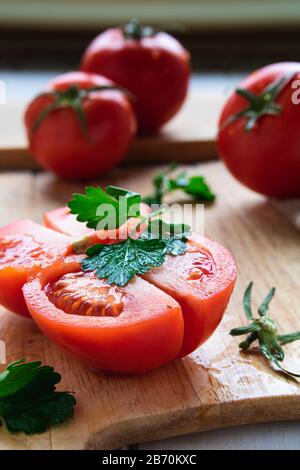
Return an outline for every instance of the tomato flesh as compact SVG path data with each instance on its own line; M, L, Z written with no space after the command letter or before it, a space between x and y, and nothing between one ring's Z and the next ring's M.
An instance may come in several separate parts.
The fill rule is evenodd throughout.
M184 328L181 308L175 300L140 277L136 277L123 288L119 297L113 290L114 305L122 303L122 308L118 308L118 315L111 315L109 311L104 312L100 306L100 315L86 315L87 310L74 314L67 299L60 304L51 298L50 291L54 292L58 283L66 279L65 275L70 274L69 281L77 273L76 282L81 279L81 289L85 290L86 286L84 279L88 279L88 284L93 292L90 299L88 309L92 305L95 313L98 300L95 290L99 284L105 289L105 295L110 292L111 286L104 280L97 280L91 273L86 277L80 270L79 261L67 261L59 263L44 271L37 277L24 285L23 290L25 299L32 317L40 328L47 336L84 361L91 367L102 370L124 373L140 373L145 372L171 361L177 356L181 346ZM76 292L72 299L73 305L77 301Z
M236 276L236 267L234 259L226 249L217 243L193 233L188 243L187 251L184 255L176 256L168 256L163 266L148 271L143 277L168 294L180 304L184 318L185 332L182 347L179 353L179 357L183 357L189 354L208 339L219 324L223 316L235 284Z
M122 299L125 291L117 286L109 285L102 279L97 278L96 273L86 272L66 273L59 279L45 287L45 291L50 301L58 308L67 313L79 315L94 316L117 316L121 314L124 304Z
M70 252L73 239L64 235L44 227L28 220L19 220L0 229L0 303L8 309L23 316L29 316L28 310L25 304L21 288L27 280L29 276L50 265L58 259L64 256Z

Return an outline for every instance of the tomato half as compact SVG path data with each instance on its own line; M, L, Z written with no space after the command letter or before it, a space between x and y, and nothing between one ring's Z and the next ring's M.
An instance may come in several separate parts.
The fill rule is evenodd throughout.
M236 276L235 262L227 250L211 240L195 235L189 239L187 253L177 256L168 256L163 266L151 270L141 277L137 276L124 287L109 285L105 279L98 279L94 272L82 272L80 262L83 256L73 255L74 238L25 220L17 222L1 229L0 234L0 247L2 254L0 266L0 302L9 309L24 315L28 315L27 307L32 317L45 334L88 363L91 367L118 372L131 373L144 372L190 353L206 340L213 332L221 320L233 289ZM94 242L94 235L89 238Z
M36 323L47 336L84 361L91 367L103 370L125 373L142 373L162 365L172 360L177 356L181 346L184 328L181 308L175 300L143 279L137 277L122 288L111 286L104 280L97 279L93 273L82 273L78 260L73 259L64 263L58 263L42 273L23 287L24 296L29 310Z
M168 294L181 305L184 321L184 337L182 347L179 353L179 357L183 357L189 354L208 339L218 326L223 316L235 284L236 276L236 264L231 254L221 245L207 238L192 234L188 244L187 252L183 255L177 256L168 256L163 266L148 271L143 277Z
M0 303L8 309L23 316L29 316L28 312L21 289L30 276L68 254L71 250L71 244L73 239L64 235L37 224L29 220L21 220L10 224L0 229Z
M291 198L300 196L300 143L299 136L300 114L299 93L300 63L279 63L265 67L254 72L239 84L239 89L230 96L223 109L220 119L218 139L219 154L232 174L242 183L248 187L264 195L280 198Z
M182 105L187 94L190 71L190 58L188 53L175 38L164 32L149 34L149 28L144 28L137 25L138 30L132 35L120 28L109 29L95 38L84 53L81 63L81 69L86 72L102 74L121 86L131 91L134 96L133 105L137 116L139 132L152 132L158 129L175 115Z
M224 247L213 241L199 235L193 234L188 244L188 250L184 255L174 256L168 256L163 266L151 269L142 277L168 294L180 304L184 318L184 337L182 347L179 353L180 358L190 353L209 338L221 321L235 284L236 276L236 265L232 256ZM98 241L94 238L91 243ZM80 222L74 221L80 226Z
M101 76L79 72L71 72L59 76L47 85L44 93L35 98L29 105L25 114L25 123L31 152L41 166L66 179L88 179L98 177L117 165L127 152L136 131L136 121L131 105L125 94L121 90L105 89L101 87L114 86L112 82ZM88 91L96 87L101 88L95 91ZM51 106L55 107L49 112Z

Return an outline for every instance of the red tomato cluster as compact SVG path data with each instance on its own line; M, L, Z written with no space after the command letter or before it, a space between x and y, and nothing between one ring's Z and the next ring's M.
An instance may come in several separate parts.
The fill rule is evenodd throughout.
M59 76L48 85L42 94L36 97L29 105L25 114L25 123L31 152L41 166L66 179L88 179L100 176L118 164L127 152L137 131L142 132L155 132L175 115L182 105L187 93L190 70L189 54L171 35L161 32L156 32L148 27L143 27L132 21L123 28L110 29L99 35L87 49L81 61L80 72L72 72Z

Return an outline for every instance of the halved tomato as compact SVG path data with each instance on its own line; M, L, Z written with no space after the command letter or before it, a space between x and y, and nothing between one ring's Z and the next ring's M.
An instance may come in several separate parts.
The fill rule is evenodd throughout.
M206 340L213 332L221 320L233 289L236 277L236 267L233 258L225 248L206 238L194 234L188 242L187 253L177 256L168 256L163 266L151 269L142 277L138 276L122 288L108 284L105 279L98 279L94 272L82 272L80 263L83 257L73 255L74 238L25 220L8 225L0 230L0 248L2 255L0 263L0 303L19 314L28 315L27 307L34 320L45 334L88 363L91 367L118 372L131 373L144 372L190 353ZM95 234L88 238L93 244Z
M122 288L109 285L105 280L96 278L94 274L80 271L79 259L75 257L46 269L37 277L24 285L23 290L28 309L39 327L47 336L94 368L123 373L142 373L173 360L179 354L184 332L183 320L180 306L175 300L153 285L138 276Z
M188 250L184 255L176 256L168 256L166 261L161 267L151 269L142 277L174 298L181 306L184 318L185 328L184 338L179 358L189 354L209 338L221 321L235 284L236 276L236 264L231 254L221 245L207 238L193 234L188 243ZM97 238L92 234L88 244L97 243ZM81 225L76 219L73 224ZM78 232L76 226L74 233ZM67 233L72 233L70 229Z
M0 303L8 309L23 316L29 316L21 289L23 285L28 279L29 276L50 265L59 258L63 257L71 251L72 238L44 227L29 220L19 220L0 229Z

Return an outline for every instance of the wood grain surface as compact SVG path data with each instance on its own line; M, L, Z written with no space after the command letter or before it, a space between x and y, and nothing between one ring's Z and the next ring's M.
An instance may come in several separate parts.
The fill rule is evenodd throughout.
M137 164L169 162L174 161L192 163L216 158L217 154L215 139L218 117L226 95L222 92L214 90L199 90L190 93L181 111L170 123L165 126L161 133L153 136L137 138L133 143L125 160L127 162ZM0 106L0 120L1 124L0 141L0 170L35 169L39 167L29 153L23 124L23 116L26 103L23 99L19 101L10 101Z
M86 368L43 336L32 321L20 318L2 309L0 313L0 338L6 342L8 362L23 357L40 360L55 367L62 375L61 389L75 390L78 403L73 421L37 436L11 435L2 427L0 431L0 449L108 449L188 433L251 423L300 419L300 388L298 383L272 370L257 352L241 353L238 348L239 339L230 337L228 331L233 327L246 323L242 309L242 294L250 280L254 281L254 303L258 304L271 286L275 285L278 290L271 309L273 317L277 319L282 333L300 329L299 294L300 265L299 260L299 233L268 200L249 191L233 180L220 163L213 162L185 168L191 172L204 174L217 193L217 202L205 209L205 234L225 245L236 257L239 272L237 285L222 323L210 340L191 355L145 375L130 377L100 374ZM82 189L79 184L64 184L48 174L26 172L0 173L1 202L0 225L25 216L40 222L43 212L64 203L74 191ZM119 184L145 193L150 191L152 175L158 168L147 167L140 169L131 168L116 170L105 182ZM300 346L295 343L285 347L287 355L286 366L299 371Z

